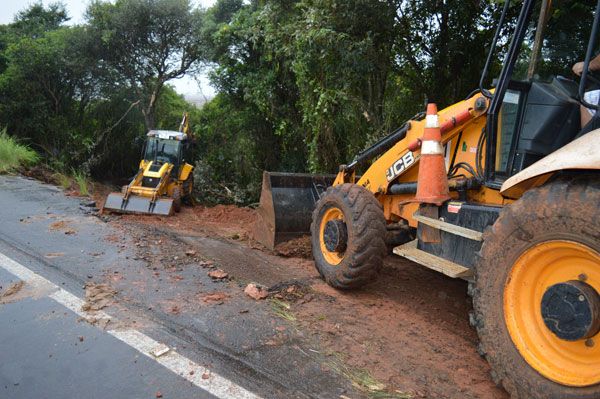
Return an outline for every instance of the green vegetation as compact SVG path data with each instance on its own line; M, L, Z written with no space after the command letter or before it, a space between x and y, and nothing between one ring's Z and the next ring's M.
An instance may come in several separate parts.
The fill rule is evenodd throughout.
M72 168L71 173L72 171L72 176L79 188L80 195L85 196L89 195L88 194L88 186L90 182L89 178L83 173Z
M393 392L387 392L385 384L376 380L368 370L349 366L346 362L346 355L338 352L332 352L328 354L329 360L324 364L340 375L350 380L355 388L364 395L365 398L372 399L410 399L414 396L399 391Z
M271 306L271 313L274 315L290 322L296 321L296 317L294 313L290 310L291 308L289 304L279 299L274 298L268 300Z
M6 133L6 129L0 130L0 173L10 172L22 165L31 165L35 164L39 161L39 157L35 152L25 145L19 144L15 138L10 136Z
M58 185L64 190L66 190L70 189L71 185L71 181L68 175L65 174L61 172L57 172L52 176L58 181Z
M141 148L133 142L152 128L176 129L182 113L187 112L199 144L191 156L195 163L196 197L201 201L246 204L258 201L262 171L337 173L339 164L351 162L356 155L424 108L427 102L437 102L439 109L461 100L477 87L497 21L505 1L454 2L393 0L288 0L218 0L210 9L195 8L190 0L100 0L89 3L84 24L68 27L65 7L59 3L44 7L40 1L19 12L11 24L0 25L0 124L14 137L25 140L49 164L57 163L91 178L105 180L130 178L137 168ZM583 58L590 27L584 25L595 8L591 1L556 1L547 30L558 51L542 59L540 71L569 77L572 63ZM168 83L185 74L195 75L204 68L218 94L200 110L188 103ZM510 2L507 29L500 34L507 36L520 8L520 2ZM484 85L489 88L499 71L501 57L496 57ZM527 60L523 59L516 71L526 69ZM500 40L500 47L506 46L509 40Z

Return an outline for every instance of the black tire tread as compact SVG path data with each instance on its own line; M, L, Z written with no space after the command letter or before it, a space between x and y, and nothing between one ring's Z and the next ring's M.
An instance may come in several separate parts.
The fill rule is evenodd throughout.
M311 226L313 255L317 269L322 278L333 287L345 289L360 287L376 279L386 253L385 237L386 231L382 206L370 191L361 186L347 183L329 187L313 212L313 220ZM321 255L318 235L319 213L332 199L339 208L348 210L348 214L344 214L347 223L349 242L344 259L337 267L331 267Z
M191 171L188 177L182 184L182 193L183 191L182 200L187 204L191 204L192 202L192 195L194 178L192 173Z
M174 187L172 193L173 204L173 208L176 212L180 212L181 208L182 201L181 196L181 191L179 187Z
M482 248L477 255L479 259L475 274L475 286L470 289L473 298L474 314L471 322L474 326L480 338L478 351L488 362L492 369L491 374L495 383L506 390L513 399L535 399L544 398L579 399L600 398L600 384L589 387L577 388L568 387L551 381L538 374L524 361L514 361L516 349L501 346L498 342L504 342L498 337L506 327L500 328L493 317L494 311L493 296L500 293L489 292L485 287L490 281L501 278L498 265L501 259L508 259L515 254L514 242L532 243L536 242L536 237L547 232L534 230L541 223L549 223L553 221L561 226L572 226L600 242L599 230L600 224L600 183L595 176L582 176L574 179L560 179L544 186L529 190L517 201L504 209L495 223L484 231ZM536 381L530 381L533 377L537 376ZM502 317L501 325L505 324Z

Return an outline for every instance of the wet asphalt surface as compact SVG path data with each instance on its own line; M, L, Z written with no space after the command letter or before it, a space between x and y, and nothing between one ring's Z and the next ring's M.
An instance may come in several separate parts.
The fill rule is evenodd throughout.
M55 284L83 299L86 283L107 283L116 289L117 294L110 306L104 309L119 321L104 328L134 328L223 377L263 398L357 398L348 382L334 373L322 371L322 360L317 352L310 349L310 339L281 319L273 316L269 303L253 301L245 296L239 282L234 280L216 281L209 277L202 252L189 256L181 251L190 245L178 237L154 230L141 230L97 217L85 199L67 196L58 188L20 177L0 176L0 252ZM164 398L210 398L214 397L96 326L80 320L76 314L48 297L46 292L38 292L25 286L20 294L0 304L0 398L73 398L77 397L154 398L160 393ZM19 279L0 268L0 293Z

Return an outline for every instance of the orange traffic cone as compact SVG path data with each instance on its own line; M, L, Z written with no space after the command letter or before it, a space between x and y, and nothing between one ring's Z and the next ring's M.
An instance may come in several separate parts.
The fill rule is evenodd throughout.
M440 206L444 202L450 198L447 175L441 140L441 132L437 112L436 104L430 103L427 107L427 113L425 126L421 146L421 155L419 165L417 191L416 196L410 202L433 204Z

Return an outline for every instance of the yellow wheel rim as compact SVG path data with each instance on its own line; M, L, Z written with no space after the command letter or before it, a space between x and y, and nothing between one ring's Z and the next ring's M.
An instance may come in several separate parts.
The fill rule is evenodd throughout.
M542 296L550 286L572 280L579 280L580 275L588 276L585 282L600 293L600 254L585 245L569 241L548 241L534 246L521 255L513 266L506 284L504 294L504 314L509 333L515 345L526 361L542 375L560 384L579 387L600 383L600 333L596 334L586 346L586 339L575 341L568 341L560 339L547 328L542 318L541 309Z
M324 240L324 233L325 227L328 221L336 219L344 220L342 211L337 208L331 208L326 211L321 220L319 231L319 238L321 251L325 259L329 264L333 265L337 265L343 260L344 256L344 252L333 251L329 251L326 246Z

